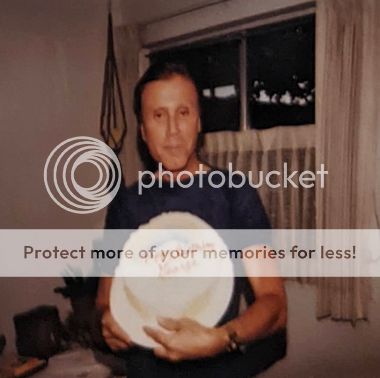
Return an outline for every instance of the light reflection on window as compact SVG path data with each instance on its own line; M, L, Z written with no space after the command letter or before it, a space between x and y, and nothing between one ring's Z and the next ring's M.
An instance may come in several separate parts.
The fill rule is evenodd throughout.
M209 89L203 89L202 92L203 96L209 98L211 97L211 90Z
M236 97L237 93L236 94L236 89L234 85L228 85L224 86L215 87L214 92L216 98L223 98Z
M225 86L221 86L215 87L211 92L211 89L207 88L202 90L202 93L204 97L211 98L211 97L218 98L227 98L236 97L237 95L237 91L235 85L227 85Z

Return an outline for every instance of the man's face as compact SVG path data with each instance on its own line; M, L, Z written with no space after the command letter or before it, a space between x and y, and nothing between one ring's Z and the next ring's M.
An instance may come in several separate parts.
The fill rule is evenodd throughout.
M193 83L185 77L178 75L173 75L166 79L159 80L148 83L145 87L142 94L142 136L148 147L151 156L158 162L162 162L164 168L174 172L185 170L190 170L196 159L196 146L198 133L200 130L200 121L197 92Z

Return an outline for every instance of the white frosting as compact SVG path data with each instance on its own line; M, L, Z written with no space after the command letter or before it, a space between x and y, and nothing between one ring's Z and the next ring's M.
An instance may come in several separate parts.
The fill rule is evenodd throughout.
M223 249L227 248L217 232L201 219L189 213L177 212L162 213L130 235L123 249L135 251L148 250L154 245L154 258L145 259L122 259L115 272L115 276L121 277L111 294L111 309L115 312L114 316L125 329L129 333L144 345L150 345L144 334L131 328L131 323L151 325L155 326L157 316L183 317L192 318L206 325L211 326L216 323L223 314L232 293L233 282L232 273L232 263L229 259L217 262L215 260L202 258L204 242L200 239L199 229L207 242L207 248ZM162 252L174 251L174 257L167 254L164 262ZM128 312L138 319L131 322L129 316L124 312ZM222 278L218 276L223 270L229 278Z

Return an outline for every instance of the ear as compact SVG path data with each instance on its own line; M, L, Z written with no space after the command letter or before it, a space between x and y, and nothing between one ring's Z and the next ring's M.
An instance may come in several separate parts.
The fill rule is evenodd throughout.
M141 124L141 135L144 142L146 142L146 138L145 129L143 124Z
M198 133L201 133L202 129L201 122L200 118L198 118Z

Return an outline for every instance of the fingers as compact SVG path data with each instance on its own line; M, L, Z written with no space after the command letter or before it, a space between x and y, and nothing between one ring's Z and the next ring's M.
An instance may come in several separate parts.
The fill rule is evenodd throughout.
M169 350L161 346L153 349L154 354L158 357L163 359L170 360L170 355Z
M181 321L176 319L165 317L157 317L157 321L160 326L165 329L171 331L176 331L180 330L181 326Z
M127 344L131 344L131 340L129 336L118 324L114 319L110 313L103 315L102 322L102 327L103 335L104 337L109 336L107 337L112 336L112 337L120 340Z
M130 343L128 341L121 339L117 337L105 326L103 326L102 330L102 334L105 341L110 348L115 351L116 350L126 349L130 347Z
M192 319L186 317L178 319L178 323L180 324L181 328L185 328L196 327L200 325L200 324Z
M158 357L172 362L177 362L181 361L181 359L177 353L173 351L171 351L163 347L158 347L153 349L154 354Z
M112 323L110 327L110 331L114 336L115 337L128 344L129 344L132 342L128 334L116 323Z
M104 340L109 347L114 351L119 350L124 350L129 348L133 345L132 341L127 341L124 339L119 338L110 332L107 328L103 328L102 332Z
M110 348L114 351L118 350L127 349L133 345L133 344L130 338L117 323L109 312L106 312L103 317L101 322L102 324L102 334L105 341Z
M143 329L145 333L155 341L165 347L167 347L169 341L168 336L166 333L156 329L148 326L144 326Z
M119 340L115 338L109 337L111 338L104 338L105 341L110 348L110 349L114 351L125 350L131 347L131 345Z
M173 362L178 360L175 355L170 349L168 343L169 345L169 339L167 334L161 331L148 326L144 326L143 329L148 336L149 336L161 346L159 346L153 349L154 354L158 357L166 360L173 361Z

